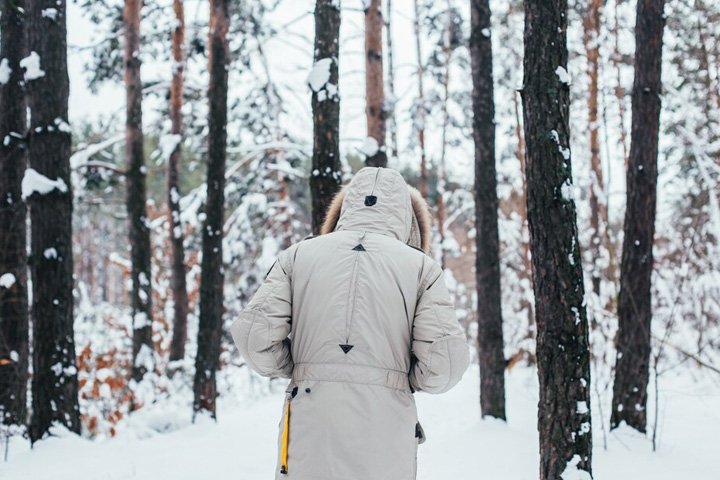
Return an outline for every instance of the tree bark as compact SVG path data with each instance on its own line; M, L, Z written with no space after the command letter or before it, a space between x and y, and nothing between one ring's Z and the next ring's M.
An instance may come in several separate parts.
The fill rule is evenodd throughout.
M224 216L224 194L225 180L227 105L228 91L229 45L227 35L230 26L229 9L230 0L210 0L210 46L209 61L210 81L208 90L209 114L207 185L207 195L205 207L206 218L203 227L202 262L200 296L200 311L194 392L194 412L207 411L214 419L216 415L216 372L219 362L223 307L223 292L224 272L222 251Z
M523 109L527 156L528 215L532 257L537 331L537 351L539 386L538 428L540 436L540 480L557 480L566 469L573 465L589 474L591 470L592 441L590 407L590 381L588 328L584 296L583 274L579 249L575 204L571 194L572 178L569 143L569 89L565 79L568 57L566 31L567 27L567 0L525 0L525 8Z
M71 133L67 123L69 85L67 65L66 22L66 2L62 0L36 0L27 6L27 51L38 55L43 76L27 81L28 103L31 113L30 131L28 141L28 158L30 168L57 183L56 188L44 195L35 192L29 198L31 218L31 251L33 343L32 414L30 430L31 441L36 441L46 434L52 423L57 422L76 433L80 433L80 417L78 403L78 383L73 330L73 276L72 221L73 200L70 171ZM54 8L58 13L52 17L43 15L44 10Z
M27 413L26 407L28 372L28 306L26 236L27 205L21 194L21 183L26 167L26 151L25 134L27 126L23 71L19 63L26 55L24 36L25 16L22 12L25 7L24 0L3 0L0 21L0 62L10 69L10 75L5 83L0 83L0 177L0 240L0 424L25 426Z
M312 106L314 126L314 142L312 168L310 183L312 199L312 229L314 234L319 234L329 204L340 187L342 179L339 145L339 122L340 102L338 88L339 82L338 70L339 54L340 4L331 0L317 0L315 12L315 62L330 58L330 79L319 90L312 93Z
M126 89L126 129L125 154L127 191L126 196L126 207L128 212L132 270L132 284L131 305L133 317L133 355L132 380L141 381L147 371L154 369L154 355L152 336L152 303L150 231L146 208L146 169L143 148L142 109L142 95L140 47L141 41L140 31L142 0L126 0L123 14L124 24L124 77Z
M613 392L611 428L619 426L622 421L641 432L646 432L647 389L649 374L649 360L651 349L651 278L653 267L653 240L655 227L659 122L660 111L662 38L665 21L663 15L664 0L638 0L636 26L635 77L632 96L631 148L627 173L627 195L618 311L619 323L616 370Z
M183 120L182 109L183 101L185 60L184 41L185 26L184 17L184 6L182 0L174 0L173 6L177 22L172 34L172 49L174 64L172 82L170 92L170 106L171 134L177 137L178 141L175 149L170 156L167 168L167 183L170 236L172 260L172 275L171 284L174 308L173 333L170 350L170 361L184 359L187 332L188 298L186 279L182 224L180 216L181 212L179 201L181 197L180 186L182 159L181 142L183 131Z
M591 276L595 294L600 296L601 268L599 262L601 255L601 248L605 243L605 230L607 226L607 210L605 199L603 176L600 155L598 105L599 45L600 25L602 4L602 0L591 0L583 17L584 37L588 67L589 84L588 101L588 120L590 136L591 170L591 183L589 193L591 238L590 247L592 262Z
M473 135L475 147L475 181L476 271L478 338L478 354L480 369L480 400L482 417L489 416L506 420L504 374L506 364L503 349L503 328L501 308L502 300L501 294L498 221L498 205L495 157L494 85L493 81L491 27L491 13L489 0L471 0L471 24L470 47L473 87Z
M428 192L428 180L426 154L425 139L425 123L427 114L425 100L423 79L425 71L421 45L421 35L420 12L419 0L414 0L414 28L416 45L416 52L418 67L417 76L418 74L418 142L421 156L420 169L419 190L423 198L427 198Z
M366 166L387 167L386 142L386 114L384 91L382 38L383 23L381 0L370 0L365 11L365 30L366 76L366 102L367 132L368 136L376 140L379 148L375 154L366 158Z

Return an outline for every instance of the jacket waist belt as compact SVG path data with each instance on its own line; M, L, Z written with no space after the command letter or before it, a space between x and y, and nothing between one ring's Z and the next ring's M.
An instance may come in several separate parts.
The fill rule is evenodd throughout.
M408 373L395 370L372 366L348 364L320 363L295 363L293 373L293 380L297 382L305 380L377 385L399 390L410 392Z

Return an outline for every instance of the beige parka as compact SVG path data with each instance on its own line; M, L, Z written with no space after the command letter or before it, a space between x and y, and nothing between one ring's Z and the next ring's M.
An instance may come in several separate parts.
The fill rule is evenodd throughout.
M424 433L418 421L413 392L443 393L458 383L469 364L469 351L464 331L459 324L439 265L427 254L430 238L430 216L427 205L418 192L407 185L400 174L392 169L367 167L360 170L331 203L321 235L300 242L281 252L260 288L232 326L232 336L245 360L259 375L290 378L282 411L276 480L415 480L417 446L424 441Z

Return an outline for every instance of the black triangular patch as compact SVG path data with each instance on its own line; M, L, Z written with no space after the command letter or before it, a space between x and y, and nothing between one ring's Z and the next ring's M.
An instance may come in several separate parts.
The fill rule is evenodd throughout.
M345 354L346 354L355 346L353 345L341 344L339 345Z
M352 249L352 250L357 251L366 251L362 244L359 244Z

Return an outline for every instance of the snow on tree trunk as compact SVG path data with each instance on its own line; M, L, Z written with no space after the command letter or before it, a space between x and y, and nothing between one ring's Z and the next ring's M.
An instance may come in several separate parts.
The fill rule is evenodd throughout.
M635 77L632 96L631 146L626 180L627 194L618 311L619 322L616 369L612 401L611 428L618 427L622 421L641 432L646 432L647 392L651 346L651 278L653 267L653 242L655 226L656 206L658 141L660 112L662 39L665 21L663 15L664 0L639 0L637 5L636 28Z
M21 13L25 6L23 0L15 0L14 4L7 1L2 2L2 15L0 19L0 62L10 69L9 75L0 81L0 233L0 326L0 424L25 426L28 373L28 308L26 234L27 205L21 194L21 184L26 166L25 150L26 108L23 71L19 63L26 53L24 41L24 30L25 16Z
M184 41L185 29L183 0L174 0L173 6L176 19L176 23L172 33L172 51L174 64L172 82L170 92L170 105L171 135L176 139L174 148L169 158L167 166L167 196L169 215L168 223L170 230L172 276L171 284L174 308L173 332L170 350L170 361L184 358L187 335L188 296L186 280L182 225L180 203L180 182L182 162L181 142L183 133L183 118L182 114L185 58Z
M489 0L471 0L471 26L470 47L473 87L473 134L475 146L475 173L476 269L478 337L478 353L481 375L480 398L482 417L487 415L505 420L505 361L503 349L503 332L501 303L497 185L495 159L495 117L491 34L491 14Z
M319 234L327 208L333 197L340 187L342 180L342 170L339 147L339 113L340 109L338 65L339 57L340 3L333 0L317 0L315 11L315 64L308 82L312 91L312 106L314 126L314 137L312 167L310 178L310 185L312 200L312 229L314 234Z
M381 0L368 0L365 4L365 43L366 65L366 99L367 135L377 142L378 148L373 151L371 155L366 155L366 165L371 166L387 167L386 142L386 115L384 91L382 38L383 24Z
M203 223L200 299L200 312L194 384L194 412L207 411L214 419L217 393L216 382L216 373L219 363L222 322L224 269L223 260L224 191L225 179L227 107L228 91L229 45L227 36L230 24L229 9L230 0L210 0L209 66L210 78L208 90L208 142L207 193L205 208L206 219Z
M592 447L590 404L590 379L588 329L584 293L583 275L579 250L575 203L572 194L572 176L569 143L569 86L567 82L567 0L525 0L525 10L523 103L525 136L527 144L527 195L537 330L537 355L539 384L538 427L540 438L540 480L556 480L568 469L582 470L575 478L590 478Z
M73 276L72 221L73 199L70 177L71 132L67 123L69 86L67 63L66 17L66 2L62 0L43 0L29 3L27 10L27 52L34 52L38 63L31 61L26 69L27 89L31 120L28 142L28 164L39 176L56 182L56 186L49 190L23 185L29 201L31 221L31 250L33 345L32 411L30 437L33 442L43 437L54 421L79 434L81 425L78 403L78 383L73 328ZM56 16L47 16L42 13L47 9L56 9ZM31 80L27 74L34 71Z
M152 355L147 354L153 352L152 329L151 247L150 242L150 226L146 208L146 170L143 148L142 111L142 84L140 74L140 46L141 40L140 31L142 0L126 0L123 13L124 27L124 75L126 91L126 140L125 144L126 180L126 206L128 213L132 271L132 283L131 306L133 318L133 355L132 378L138 383L148 371L154 368Z

